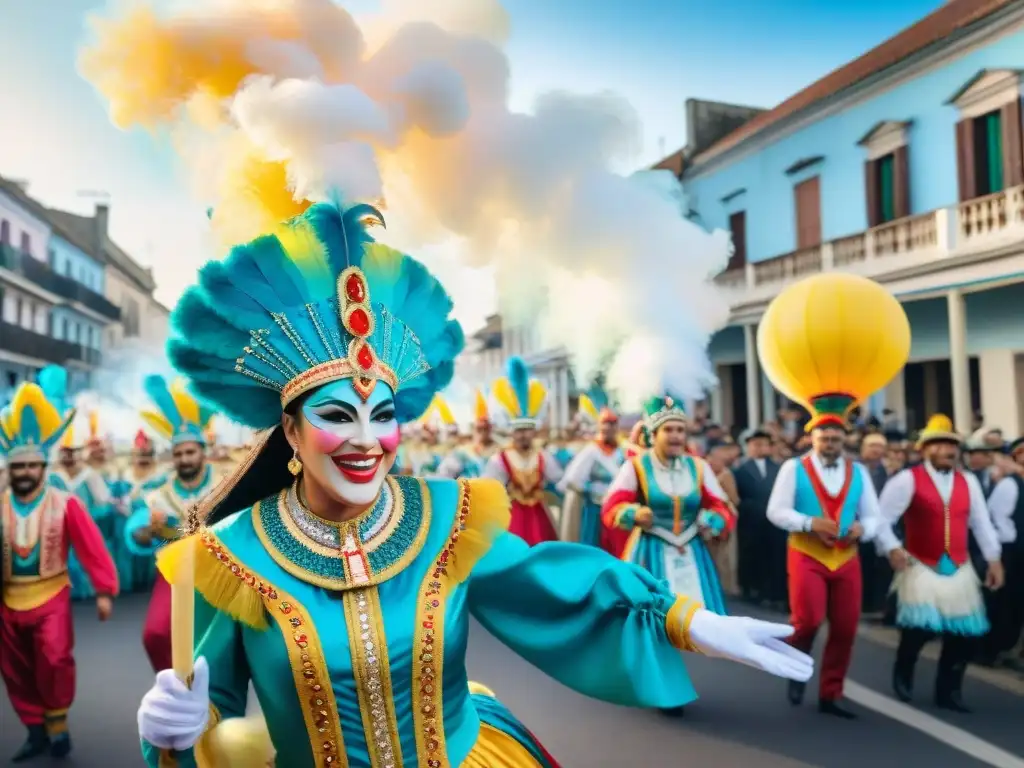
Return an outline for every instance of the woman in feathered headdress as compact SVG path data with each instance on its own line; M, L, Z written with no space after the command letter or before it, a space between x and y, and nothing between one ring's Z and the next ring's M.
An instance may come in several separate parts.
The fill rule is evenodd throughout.
M558 539L555 523L545 498L546 494L554 490L564 470L551 453L537 445L537 431L547 395L546 389L540 381L530 378L529 369L520 357L511 357L507 363L507 375L495 382L492 391L495 401L504 411L512 434L511 445L493 455L485 465L484 476L499 480L506 488L511 500L511 522L508 529L531 545Z
M605 496L602 513L606 525L631 533L621 558L649 569L656 578L667 580L676 591L697 595L707 609L723 616L726 612L725 600L713 559L704 540L726 534L735 525L735 516L714 473L703 459L686 453L688 420L681 400L668 394L651 397L645 404L645 426L650 437L651 449L623 464Z
M78 497L45 481L49 457L69 428L76 412L65 404L67 373L55 365L39 372L39 384L23 383L16 390L11 405L0 414L0 457L5 458L10 476L10 487L0 495L0 535L2 539L0 562L0 628L0 672L14 711L28 731L28 738L12 759L17 763L48 753L55 757L67 757L72 745L66 717L74 699L76 678L73 645L74 632L69 580L70 556L73 552L95 596L98 615L102 622L110 617L118 590L117 572L99 529Z
M497 451L499 447L492 437L493 425L491 421L487 398L481 390L477 390L475 394L472 431L473 435L470 444L454 448L442 462L437 474L453 479L464 478L476 478L482 476L485 465Z
M585 694L628 705L674 706L695 696L677 649L704 649L801 679L812 672L805 657L789 658L764 643L789 628L715 616L656 579L593 548L556 544L531 549L509 529L509 501L502 485L493 481L389 476L400 441L399 427L420 417L450 378L464 340L443 287L417 260L372 241L365 225L382 219L372 207L317 204L294 220L203 268L199 286L186 291L172 316L171 361L190 379L196 393L238 422L264 431L236 473L206 499L191 521L196 532L162 551L159 565L181 595L197 589L203 608L191 687L172 674L161 674L141 705L139 723L148 765L159 765L162 751L182 750L206 765L210 748L244 714L249 682L253 682L279 765L510 765L552 768L556 764L491 694L478 689L466 695L464 631L471 613L504 643L565 684ZM513 426L531 436L537 414L528 389ZM175 648L177 676L190 676L191 648ZM294 676L297 696L281 696L281 683ZM496 393L518 391L522 375ZM603 672L595 676L591 659L601 657Z
M561 538L566 541L575 541L600 547L607 539L600 512L602 503L610 485L627 457L620 445L618 416L610 407L604 391L594 387L589 394L581 394L579 398L579 416L592 430L596 430L596 438L587 443L568 464L559 485L565 495L560 522Z

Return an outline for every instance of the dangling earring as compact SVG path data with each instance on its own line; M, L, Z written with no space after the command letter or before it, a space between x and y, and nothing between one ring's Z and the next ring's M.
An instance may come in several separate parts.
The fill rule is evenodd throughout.
M294 476L298 476L302 471L303 465L296 451L293 451L293 456L289 461L287 467L289 472Z

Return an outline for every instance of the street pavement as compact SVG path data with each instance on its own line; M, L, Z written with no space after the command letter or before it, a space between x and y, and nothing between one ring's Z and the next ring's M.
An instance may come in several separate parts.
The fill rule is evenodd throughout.
M504 648L479 627L472 628L469 665L471 678L489 686L533 730L565 768L897 768L928 765L937 768L1024 768L1024 698L1015 686L997 686L971 675L964 693L976 712L969 715L944 714L930 705L930 694L935 662L923 658L917 679L921 702L912 709L890 699L888 686L893 650L867 633L858 640L847 695L868 705L850 704L861 717L852 723L818 715L813 682L804 706L795 710L785 700L785 682L736 664L694 656L687 660L700 698L680 719L669 719L655 712L621 708L585 699L543 675ZM136 727L136 707L152 676L141 647L140 631L147 598L136 594L118 601L115 617L106 625L97 624L91 604L76 606L78 697L69 719L76 750L62 765L89 768L140 765ZM20 744L24 734L5 697L0 704L0 765ZM31 765L48 766L50 761L42 758Z

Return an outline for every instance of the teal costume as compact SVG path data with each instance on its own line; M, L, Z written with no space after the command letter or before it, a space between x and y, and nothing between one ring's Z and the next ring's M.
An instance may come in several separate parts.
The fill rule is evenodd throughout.
M169 582L177 583L190 548L197 597L195 654L206 657L210 668L211 727L195 747L169 756L145 742L142 749L150 767L171 756L182 765L205 765L221 719L243 715L249 682L253 682L280 768L414 766L485 768L500 763L551 768L558 766L528 731L487 691L475 690L466 677L465 656L470 615L531 663L586 695L625 705L670 708L695 698L679 649L690 646L685 626L697 607L643 570L592 548L556 543L531 548L507 531L510 500L498 481L387 477L373 506L356 519L331 524L306 509L286 465L293 454L280 426L281 415L302 393L347 378L357 393L390 386L398 423L415 421L450 379L464 339L446 292L419 262L370 240L365 222L383 223L373 207L317 204L276 232L234 249L225 260L208 264L172 314L171 360L190 380L194 391L238 422L268 432L217 497L205 505L205 525L161 551L158 564Z

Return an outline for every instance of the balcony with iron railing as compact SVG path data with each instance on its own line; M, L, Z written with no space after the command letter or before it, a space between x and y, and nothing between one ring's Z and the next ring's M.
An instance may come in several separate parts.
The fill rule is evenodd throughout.
M874 279L908 270L933 268L939 271L948 259L1004 249L1024 242L1024 185L963 202L953 206L888 222L865 231L720 273L715 280L732 310L766 303L788 284L810 275L835 270L857 273Z
M0 321L0 348L7 352L62 365L73 364L83 364L95 368L101 364L102 358L100 351L80 344L53 338L5 321Z
M55 271L46 263L18 251L9 245L0 244L0 268L6 268L38 286L71 302L76 302L112 321L118 321L122 315L120 309L103 296L70 278Z

